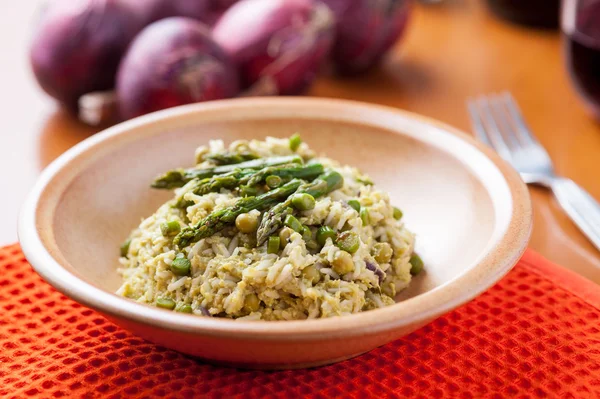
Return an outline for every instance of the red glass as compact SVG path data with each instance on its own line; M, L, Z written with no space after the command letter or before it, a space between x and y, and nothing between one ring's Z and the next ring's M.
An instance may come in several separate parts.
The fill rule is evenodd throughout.
M562 28L564 36L564 47L567 67L575 87L586 103L596 115L600 117L600 0L564 0L562 12Z
M506 20L520 24L534 27L549 28L557 29L559 24L559 16L560 0L487 0L487 4L493 13Z

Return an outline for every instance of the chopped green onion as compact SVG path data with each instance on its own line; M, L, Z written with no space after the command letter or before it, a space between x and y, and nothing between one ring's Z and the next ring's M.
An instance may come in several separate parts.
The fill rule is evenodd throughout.
M299 222L297 218L292 215L287 215L285 219L284 224L292 229L297 232L301 233L303 229L303 225Z
M290 137L289 142L290 149L295 152L299 147L302 142L302 140L299 134L296 133Z
M126 257L129 251L130 243L131 243L131 239L128 238L126 241L124 241L120 248L120 254L122 257Z
M364 226L368 226L370 223L370 218L369 209L367 208L362 208L360 211L360 217Z
M282 183L282 181L281 177L274 175L270 175L265 179L267 186L269 186L271 188L275 188L279 187Z
M271 254L275 254L279 252L279 250L281 242L280 237L276 236L270 236L268 240L267 249L267 253Z
M355 199L352 199L347 202L349 206L350 206L355 210L358 212L360 212L361 206L359 201Z
M316 238L319 245L323 246L325 245L328 238L330 238L334 240L336 236L336 234L334 230L327 226L322 226L318 229Z
M356 181L363 184L368 185L374 185L374 183L369 177L365 176L361 176L357 178L356 177Z
M165 222L160 225L161 232L163 236L168 237L172 237L178 234L181 229L179 222L174 220L174 221Z
M359 248L360 242L359 238L357 234L351 231L347 231L338 235L336 245L341 249L352 254L356 252Z
M176 303L172 299L168 298L158 298L156 301L156 306L160 308L171 310L175 309Z
M312 195L305 193L297 193L292 196L292 205L297 209L301 211L312 210L315 206L315 199Z
M183 253L179 253L176 257L172 262L170 266L171 271L176 275L181 276L185 276L189 274L191 267L191 262L187 259Z
M192 311L193 311L191 306L187 304L185 304L175 309L177 312L184 313L192 313Z

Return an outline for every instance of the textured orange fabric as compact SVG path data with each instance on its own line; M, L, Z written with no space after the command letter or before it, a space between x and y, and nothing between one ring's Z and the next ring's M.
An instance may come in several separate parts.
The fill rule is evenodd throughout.
M121 329L94 312L68 299L40 279L27 263L17 244L0 250L0 397L20 398L29 397L53 398L66 397L173 397L313 397L317 398L348 397L449 397L466 398L549 397L572 398L600 397L600 293L593 283L554 265L529 250L513 271L498 284L473 301L412 334L354 359L317 369L275 372L248 371L212 366L147 342Z

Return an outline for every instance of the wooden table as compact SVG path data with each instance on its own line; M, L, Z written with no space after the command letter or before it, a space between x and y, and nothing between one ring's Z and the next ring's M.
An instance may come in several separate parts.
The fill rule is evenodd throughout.
M309 95L352 99L394 106L433 117L470 132L470 126L464 104L467 97L494 91L510 90L521 105L529 123L549 152L559 173L572 178L600 200L600 125L587 114L572 89L562 61L559 33L532 30L507 24L492 17L480 0L448 0L437 6L417 6L407 35L381 69L361 78L350 80L323 78L317 82ZM19 207L41 170L65 150L94 133L95 129L82 125L59 110L38 88L28 67L27 48L36 8L36 1L21 1L0 3L1 57L3 72L0 76L0 106L2 110L0 140L0 166L2 170L2 206L0 210L0 243L7 244L16 241L16 224ZM531 192L535 210L535 222L531 247L552 260L600 283L600 254L574 226L547 191L533 188Z

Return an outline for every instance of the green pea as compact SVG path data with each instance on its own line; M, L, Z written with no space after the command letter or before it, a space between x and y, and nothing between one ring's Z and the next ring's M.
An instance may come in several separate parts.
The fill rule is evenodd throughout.
M271 254L275 254L279 252L281 241L279 236L270 236L268 240L267 249L267 253Z
M311 210L314 209L316 203L315 199L312 195L305 193L300 193L292 195L292 205L297 209L301 211Z
M176 303L172 299L168 298L158 298L156 301L156 306L160 308L171 310L175 309Z
M279 233L280 243L281 249L283 249L287 244L290 237L292 233L292 229L285 227L287 228L282 228Z
M320 273L318 269L317 269L315 265L311 265L306 267L301 271L303 276L314 284L318 283L320 279Z
M253 293L246 296L244 304L244 307L251 312L255 312L259 310L260 306L260 300L256 294Z
M297 232L301 233L303 229L303 225L299 222L297 218L292 215L287 215L285 219L284 224L292 229Z
M181 228L179 222L174 220L174 221L165 222L160 225L161 232L163 236L168 237L172 237L176 235L180 232Z
M177 312L184 313L192 313L193 311L191 306L187 304L185 304L175 309Z
M423 270L424 264L420 256L415 253L411 256L411 257L409 261L411 265L410 273L414 276L417 275Z
M176 257L172 262L170 266L170 270L176 275L180 276L184 276L189 274L191 267L191 262L187 259L183 253L179 253Z
M364 226L368 226L370 223L370 218L369 209L367 208L362 208L360 211L360 217Z
M299 147L302 142L302 140L299 134L296 133L290 137L289 142L290 149L295 152Z
M361 206L359 201L355 199L352 199L347 202L349 206L350 206L355 210L358 212L360 212Z
M236 227L243 233L252 233L257 230L259 219L257 214L248 212L250 213L243 213L237 216L235 223Z
M403 213L399 208L395 207L393 209L393 215L394 219L399 220L403 217Z
M122 257L126 257L129 251L130 243L131 245L131 239L127 239L127 240L123 242L120 248L120 254Z
M360 242L358 235L354 232L350 231L346 231L338 235L336 242L336 245L341 249L352 254L356 252L359 248Z
M269 186L271 188L275 188L279 187L282 183L282 181L281 177L273 175L269 175L265 180L268 187Z
M316 238L319 245L323 246L325 245L328 238L335 240L336 234L334 230L327 226L322 226L318 229Z
M331 264L334 271L340 275L343 275L352 272L354 269L354 263L351 255L348 252L340 251L334 255L334 258Z

